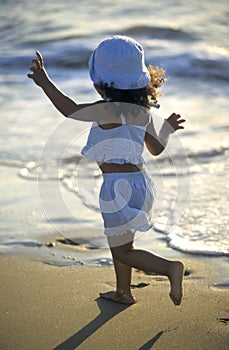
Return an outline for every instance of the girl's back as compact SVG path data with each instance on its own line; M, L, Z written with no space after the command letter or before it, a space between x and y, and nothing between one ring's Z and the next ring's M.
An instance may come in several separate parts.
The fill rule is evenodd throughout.
M123 114L113 120L117 123L98 122L94 122L90 131L86 145L82 151L83 155L100 163L104 162L108 163L123 164L140 164L144 163L142 156L144 144L146 129L150 121L149 114L142 113L142 116L135 116L130 113L126 116Z

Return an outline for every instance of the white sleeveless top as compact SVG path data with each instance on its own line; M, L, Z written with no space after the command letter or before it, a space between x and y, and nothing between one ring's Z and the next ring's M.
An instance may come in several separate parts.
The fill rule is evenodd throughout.
M121 115L121 119L122 123L120 126L110 129L103 129L99 126L97 122L93 122L87 141L86 145L82 148L81 154L90 159L94 160L99 163L110 163L123 164L127 163L132 164L140 164L145 162L142 156L144 148L144 141L145 137L146 129L150 121L146 125L142 126L132 125L126 124L126 120L124 115Z

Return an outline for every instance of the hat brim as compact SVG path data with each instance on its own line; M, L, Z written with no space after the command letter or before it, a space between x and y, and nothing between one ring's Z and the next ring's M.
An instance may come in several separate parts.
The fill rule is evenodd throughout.
M131 72L121 72L107 71L100 66L95 66L94 61L94 57L95 53L94 51L90 58L89 63L89 72L91 80L96 84L104 83L111 87L111 86L117 89L129 90L134 89L138 89L146 87L150 82L150 75L147 67L143 64L141 71Z

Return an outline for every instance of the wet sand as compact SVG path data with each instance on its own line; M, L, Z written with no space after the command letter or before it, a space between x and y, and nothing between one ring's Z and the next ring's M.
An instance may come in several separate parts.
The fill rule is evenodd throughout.
M0 349L9 350L52 350L90 349L97 350L123 350L134 349L145 350L151 349L170 350L216 350L228 349L229 339L229 298L228 289L215 288L209 285L210 276L213 272L205 262L185 259L186 275L184 281L184 297L181 306L174 306L169 297L169 284L166 278L148 274L134 270L132 283L133 287L133 294L139 302L130 306L123 305L99 298L99 293L115 289L113 267L78 266L58 267L31 260L25 257L9 255L0 255L1 301Z

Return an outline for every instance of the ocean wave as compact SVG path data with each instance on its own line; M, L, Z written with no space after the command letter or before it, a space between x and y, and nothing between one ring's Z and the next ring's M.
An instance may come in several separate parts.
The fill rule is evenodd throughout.
M226 154L229 149L229 147L219 147L214 149L205 151L191 152L188 153L189 158L197 160L199 160L203 161L204 159L207 160L208 160L215 157L223 155L227 155Z
M190 79L196 78L197 79L203 79L219 81L229 81L229 57L218 57L199 58L199 52L197 51L194 53L189 51L184 53L170 54L165 53L166 56L155 55L147 57L147 62L155 64L157 61L168 72L168 76L176 76L181 78Z
M46 47L47 46L51 44L62 43L66 42L67 41L75 41L81 39L86 40L84 39L89 38L89 35L85 34L66 34L63 36L51 37L42 39L42 46ZM41 46L41 40L39 39L25 39L24 41L20 43L20 47L25 48L36 47Z
M199 72L200 72L201 76L209 76L217 80L221 80L228 81L229 79L229 61L224 59L213 60L209 59L200 59L196 58L190 61L190 67L194 73Z
M167 70L169 76L175 76L187 79L208 79L208 81L229 81L229 71L228 69L229 61L225 59L200 59L188 53L172 55L167 55L166 58L161 56L147 57L147 64L156 62ZM79 69L88 69L88 63L92 50L84 47L78 47L72 44L53 50L46 50L42 51L45 60L46 66L48 70L63 69L70 69L74 70ZM35 52L27 54L18 56L6 55L2 55L0 58L0 73L8 75L10 70L11 73L16 72L21 73L23 68L23 73L31 65L31 61L35 56Z
M200 162L206 161L210 161L212 158L224 155L226 155L228 150L229 150L229 147L217 147L219 148L215 148L204 151L192 151L186 150L187 154L178 153L174 153L172 154L172 158L173 162L177 160L178 161L182 161L185 159L189 159L187 158L197 161L195 162L202 161ZM171 163L171 156L162 156L161 158L157 158L156 162L161 163Z
M74 156L68 157L61 159L53 159L41 162L39 161L25 161L17 159L0 159L0 166L8 168L16 168L18 177L28 181L59 181L68 191L73 192L78 196L79 192L75 179L80 176L81 181L96 181L97 185L102 178L101 173L94 163L95 162L88 163L84 171L78 169L78 165L82 159L81 155L77 154ZM176 179L180 181L189 181L190 176L193 176L204 173L210 169L212 163L218 162L222 163L224 158L227 153L229 148L225 147L221 147L206 151L196 152L190 152L186 155L177 153L168 156L166 155L153 160L147 157L145 160L145 164L148 172L154 179L161 178Z
M175 76L187 78L210 79L222 81L229 81L229 53L226 48L214 45L209 45L205 43L192 32L191 33L178 27L162 27L142 25L138 25L123 29L118 34L133 36L141 41L146 48L147 53L146 58L147 64L159 65L163 67L167 70L169 76ZM26 69L30 64L36 49L40 50L44 57L48 69L84 69L88 67L88 62L91 54L94 48L103 37L110 35L106 32L103 36L102 31L94 35L74 34L67 32L60 36L47 36L41 40L40 38L28 36L15 43L17 55L15 55L15 50L4 50L0 56L0 70L1 74L9 74L8 70L21 72L22 68Z
M76 168L82 157L81 155L77 154L73 156L68 156L64 158L60 159L53 159L46 163L42 163L38 161L33 161L29 160L27 161L20 159L6 158L6 155L2 154L2 158L0 154L0 166L20 168L19 176L26 177L26 171L20 171L23 169L27 169L27 174L31 174L38 170L45 173L47 169L50 171L53 169L52 173L56 169L61 165L62 169L75 171ZM188 160L189 159L193 160L197 163L199 162L203 163L204 161L209 162L213 158L226 155L229 150L229 147L220 147L202 151L197 151L195 152L186 150L187 152L186 154L178 153L172 153L172 159L173 163L177 161L182 164L184 164L184 159ZM168 165L171 164L171 156L164 155L154 160L159 164L163 163ZM152 162L151 157L150 160L146 159L146 166L150 162ZM47 179L47 176L43 177Z
M158 27L153 26L139 25L137 26L133 26L120 31L119 35L120 34L128 36L135 36L136 38L141 37L153 39L168 40L193 41L194 41L198 39L193 33L188 32L181 29L177 26L166 27L156 26Z
M88 63L92 50L91 50L73 45L67 45L62 48L57 48L54 50L45 50L41 52L43 55L45 60L46 66L48 66L52 69L58 68L71 69L80 69L88 67ZM15 56L9 55L2 55L0 58L0 74L7 74L10 72L6 68L12 71L18 70L22 68L25 69L31 65L32 59L36 59L35 50L36 52L37 46L33 44L34 52L27 53L24 55L19 55Z
M204 237L198 230L195 233L195 238L194 238L188 234L180 233L180 230L177 226L173 231L169 233L167 237L168 245L172 248L179 251L189 254L207 256L229 256L229 252L227 240L225 236L225 242L222 238L216 241L214 233L208 233L208 237Z

